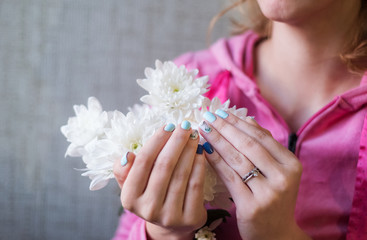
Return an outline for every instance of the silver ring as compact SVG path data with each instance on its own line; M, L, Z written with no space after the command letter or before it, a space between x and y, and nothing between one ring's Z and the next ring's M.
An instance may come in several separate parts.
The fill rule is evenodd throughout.
M248 173L243 177L242 176L242 181L245 183L249 181L250 179L259 175L260 174L260 170L256 167L254 168Z

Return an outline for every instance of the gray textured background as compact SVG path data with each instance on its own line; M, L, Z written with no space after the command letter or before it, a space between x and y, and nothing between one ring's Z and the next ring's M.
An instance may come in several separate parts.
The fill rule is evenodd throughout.
M146 66L154 66L154 59L168 60L186 51L206 48L205 35L210 18L225 6L224 0L103 0L0 0L0 202L0 239L109 239L113 234L118 221L117 212L119 207L118 186L114 183L99 191L91 193L88 189L90 181L72 168L83 168L82 160L63 157L67 144L59 129L73 113L72 104L86 104L87 98L92 95L96 96L107 110L118 109L126 113L127 107L138 101L143 92L138 87L134 79L143 77L143 71ZM228 34L226 19L217 25L213 38Z

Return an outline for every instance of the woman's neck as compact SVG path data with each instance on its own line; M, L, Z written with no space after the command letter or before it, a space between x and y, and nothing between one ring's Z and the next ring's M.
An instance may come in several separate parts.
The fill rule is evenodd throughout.
M359 5L353 6L347 3L358 1L345 1L346 7L335 4L308 17L307 21L294 22L290 24L286 23L274 22L271 38L261 43L257 48L256 73L259 87L263 95L278 111L284 118L293 131L297 130L308 118L331 100L335 96L359 85L361 77L351 74L339 56L353 28L359 12Z

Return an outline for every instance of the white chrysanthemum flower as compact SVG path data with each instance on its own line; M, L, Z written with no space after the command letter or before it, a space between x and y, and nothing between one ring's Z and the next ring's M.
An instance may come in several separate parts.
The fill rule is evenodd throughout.
M210 100L202 95L208 91L208 77L195 78L199 70L188 71L184 66L177 67L173 62L161 62L156 60L156 69L145 68L146 79L137 80L138 84L150 93L142 97L142 101L150 105L137 105L125 115L119 111L109 112L104 112L98 100L92 96L88 100L88 108L82 105L73 107L77 116L69 118L67 125L61 127L61 131L70 143L65 155L74 156L81 156L86 166L82 175L91 178L90 190L97 190L107 185L109 179L114 178L113 171L113 165L116 160L120 160L127 151L138 153L141 148L157 129L166 123L173 123L178 126L184 120L191 121L193 129L197 129L200 122L204 119L203 114L207 111L215 112L219 108L242 118L246 117L247 109L236 109L236 107L229 108L229 100L222 104L218 98ZM204 190L205 200L212 205L226 208L230 206L229 192L207 162Z
M87 171L82 174L82 176L86 176L90 178L91 180L90 186L89 189L93 191L95 190L99 190L107 185L110 179L114 178L113 169L113 164L114 164L111 158L105 157L107 158L95 158L85 155L82 160L89 163L86 165L86 169L81 169Z
M210 163L206 162L205 176L204 185L204 199L205 201L210 202L214 200L214 196L215 192L216 192L215 187L217 183L217 176L215 172L209 164Z
M104 158L109 158L113 161L117 158L121 158L127 151L137 153L143 145L154 133L157 128L163 125L161 118L154 113L147 105L140 106L136 105L132 110L125 115L118 111L114 111L111 120L111 128L105 128L105 138L94 142L85 147L90 157L95 159Z
M111 120L111 128L106 130L106 141L116 146L115 152L118 156L122 156L128 151L132 152L137 153L147 140L155 133L156 129L164 124L163 119L154 111L150 107L146 105L136 105L125 115L120 112L115 111L112 119Z
M67 139L67 141L71 143L68 148L65 155L73 156L75 157L84 155L84 146L93 140L101 137L104 133L104 129L108 124L108 114L102 110L102 108L98 100L91 96L88 100L88 107L81 105L75 105L74 109L76 116L68 119L68 124L61 127L61 131Z
M206 165L205 175L204 186L204 200L214 207L219 207L224 209L228 209L232 206L232 202L230 200L231 195L230 194L222 180L218 177L216 173L208 163Z
M189 71L183 66L178 67L174 63L169 61L163 63L156 59L156 69L146 68L145 71L146 79L138 79L137 83L143 88L150 93L142 97L141 101L153 107L158 108L167 113L173 114L176 119L184 116L188 114L194 109L201 108L203 99L204 99L203 94L208 91L208 76L197 78L198 70Z
M213 231L212 233L211 229L207 226L202 228L196 233L195 234L195 239L200 240L216 240L215 235L216 235Z
M83 156L83 160L86 164L86 172L81 175L88 176L92 181L90 185L90 190L97 190L107 185L109 179L114 178L113 171L113 164L115 160L120 160L127 151L137 153L149 137L150 137L154 134L155 130L163 124L160 117L146 105L135 105L126 116L118 111L111 112L110 128L105 128L105 138L93 141L85 146L85 153Z
M192 126L195 129L197 129L199 124L204 120L204 116L203 118L205 112L209 111L214 113L216 110L220 109L230 113L242 119L245 119L247 115L247 109L245 108L241 108L237 109L236 106L230 107L229 108L230 102L230 100L228 100L222 104L219 98L215 97L211 100L207 98L203 99L203 104L201 108L202 109L197 109L193 110L192 114L188 119L193 123Z

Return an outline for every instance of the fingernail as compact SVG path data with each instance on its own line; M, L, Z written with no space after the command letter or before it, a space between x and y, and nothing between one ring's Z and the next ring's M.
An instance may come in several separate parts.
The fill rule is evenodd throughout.
M257 123L257 121L256 121L254 116L247 116L246 118L249 120Z
M212 154L214 151L210 143L209 142L205 142L203 145L204 150L209 154Z
M192 124L188 121L186 120L181 123L181 128L186 130L190 129L191 125Z
M205 133L210 133L212 130L209 126L205 121L202 121L199 126Z
M208 111L203 114L205 115L203 115L205 119L211 123L215 121L216 119L215 115Z
M193 131L190 135L190 139L194 140L198 138L199 134L197 130L196 129L194 130Z
M203 149L204 151L203 146L204 145L198 144L198 146L196 152L196 153L201 155L202 153L203 155Z
M127 157L129 153L130 152L126 152L124 156L122 157L121 161L121 165L124 166L128 163Z
M217 109L215 112L215 114L222 118L222 119L226 119L229 115L228 113L221 109Z
M175 125L172 123L167 124L164 128L164 130L168 132L172 132L175 128Z

